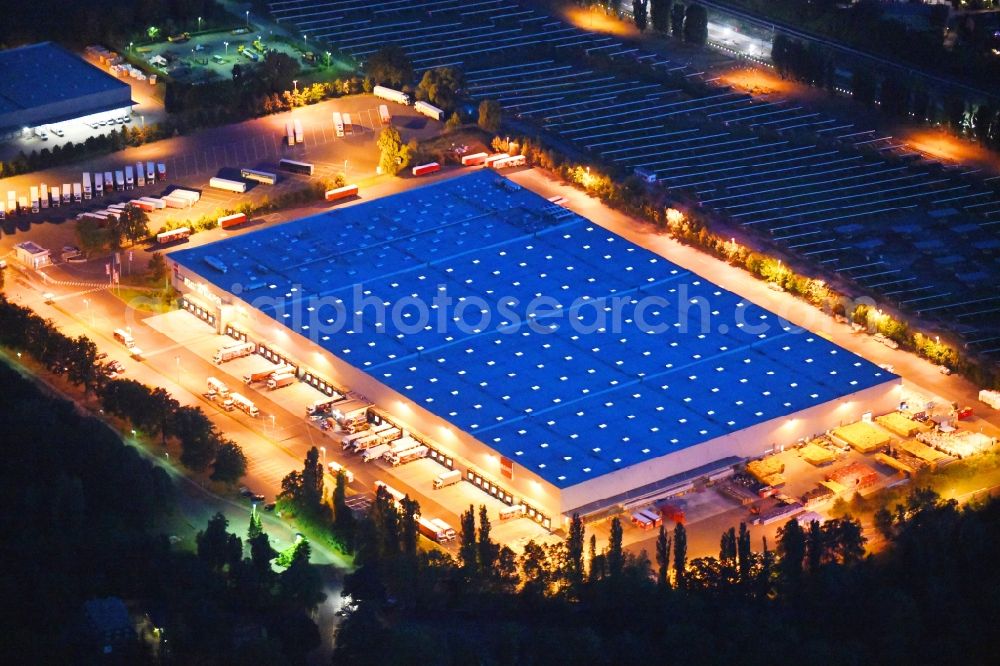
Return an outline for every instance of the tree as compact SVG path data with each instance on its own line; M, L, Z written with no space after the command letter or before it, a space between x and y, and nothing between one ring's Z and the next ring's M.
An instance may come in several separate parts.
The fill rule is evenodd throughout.
M609 577L614 578L619 577L622 573L624 565L623 540L623 529L620 520L616 517L611 519L610 529L609 544L606 553Z
M76 237L82 251L88 256L104 252L111 246L112 240L112 233L110 228L103 228L99 226L97 220L88 217L76 223ZM115 216L110 216L109 219L113 218Z
M686 530L683 524L678 523L675 525L673 538L674 546L674 562L675 584L677 588L683 589L685 582L685 578L687 563L687 541Z
M791 518L778 532L778 553L777 572L779 580L787 592L794 594L801 590L803 575L803 564L806 553L806 536L797 520Z
M457 112L453 112L448 118L445 124L445 129L448 131L454 131L462 127L462 122L461 118Z
M96 387L102 376L97 361L97 347L93 342L84 336L80 336L71 340L66 360L68 370L67 375L69 380L75 385L83 385L86 394Z
M270 50L265 55L251 78L255 83L256 92L260 94L283 92L293 88L293 81L300 71L300 67L297 61L287 54L279 51Z
M131 245L143 240L149 236L148 221L148 214L140 208L129 203L116 218L108 218L113 221L108 225L112 232L112 241L115 247L121 247L123 238Z
M324 486L324 472L318 449L314 446L307 452L302 473L302 489L301 500L302 508L314 512L318 511L322 505Z
M670 559L671 542L670 538L667 534L666 527L661 523L656 543L657 580L658 585L662 588L668 587Z
M500 103L495 100L491 100L487 99L480 102L478 109L478 124L480 128L487 132L494 133L499 132L502 120L502 111Z
M566 540L566 576L571 588L578 595L584 579L584 559L585 529L582 518L575 512L571 520Z
M682 39L683 35L684 22L686 11L685 7L681 2L677 2L672 5L670 16L671 32L671 36L677 39Z
M236 443L230 440L225 440L218 448L213 465L213 471L210 478L215 481L220 481L232 485L245 475L247 468L247 459L241 447Z
M416 90L417 97L445 110L452 109L456 104L460 90L464 87L464 78L460 70L450 67L443 67L426 70Z
M697 45L705 45L707 41L708 31L708 15L705 7L698 4L690 4L687 8L684 21L684 41L690 43Z
M261 518L255 503L251 507L250 521L248 526L247 539L248 544L263 533L263 528Z
M399 88L411 84L414 78L413 65L407 54L398 44L387 44L380 49L370 57L365 65L366 74L380 84Z
M610 11L617 16L620 16L621 12L621 0L608 0L608 6Z
M417 517L419 516L420 510L418 502L409 498L407 494L400 503L400 519L399 528L401 552L405 555L411 558L415 558L417 550L417 538L418 534Z
M632 1L634 23L640 32L644 32L648 24L648 15L647 0L634 0Z
M242 544L237 536L227 532L228 522L224 515L220 512L215 514L209 521L205 530L198 533L196 539L198 557L214 570L221 571L227 566L232 566L240 562L242 557Z
M148 261L147 268L151 280L158 283L165 280L167 276L167 265L161 252L154 252Z
M381 172L390 175L395 175L410 164L412 152L408 145L403 144L399 131L393 125L383 128L377 141L377 146L380 152L379 165Z
M668 34L670 27L670 16L672 8L672 0L651 0L650 5L650 16L653 29L662 34Z
M308 539L302 538L295 547L288 568L280 574L279 585L281 594L284 599L303 610L310 610L314 608L325 599L326 595L323 591L324 584L320 573L315 566L310 563L311 548Z
M491 524L488 515L488 511L486 505L481 505L479 512L479 529L477 537L477 548L479 567L484 578L491 577L494 573L494 568L499 552L498 546L491 538Z
M194 471L204 471L214 461L219 443L219 438L215 427L199 408L185 405L180 407L174 412L171 427L173 432L180 441L182 450L181 457L182 464Z
M346 501L347 476L342 468L337 474L333 497L334 523L335 528L342 538L349 542L354 528L354 517Z
M750 583L753 557L749 531L745 522L741 522L739 526L739 533L737 539L737 547L738 575L740 583L745 586Z
M460 535L459 558L463 571L470 578L474 576L478 568L478 547L476 537L476 520L474 508L470 505L469 509L460 516Z

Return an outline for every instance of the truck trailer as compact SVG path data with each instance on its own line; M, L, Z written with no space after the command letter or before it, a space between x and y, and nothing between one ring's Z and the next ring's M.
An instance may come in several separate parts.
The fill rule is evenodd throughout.
M373 94L377 97L404 105L409 105L411 100L409 95L403 92L383 86L378 85L373 88Z
M241 394L234 392L230 394L235 408L240 410L252 417L256 417L259 415L259 411L253 402Z
M91 175L89 172L82 172L82 193L83 199L88 200L92 199L93 193Z
M248 356L256 351L256 347L254 343L250 342L245 342L232 345L219 349L216 353L213 359L216 364L220 364L231 360L237 358Z
M211 177L209 183L210 187L238 193L245 193L248 185L243 181L239 181L218 177Z
M435 162L425 164L412 167L412 176L420 176L440 171L440 163Z
M346 185L342 187L325 191L325 201L334 201L354 197L358 195L359 189L357 185Z
M218 224L221 228L226 229L240 225L247 222L247 217L245 213L235 213L237 214L226 215L218 218Z
M434 489L439 489L456 484L462 480L462 471L453 469L442 473L435 478L432 485Z
M414 109L419 113L435 120L440 121L444 119L444 111L441 109L424 101L417 101L414 105Z

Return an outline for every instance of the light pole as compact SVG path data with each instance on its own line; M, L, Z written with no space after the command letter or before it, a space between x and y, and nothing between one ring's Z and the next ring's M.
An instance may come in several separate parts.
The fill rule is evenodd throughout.
M297 94L297 80L293 80L293 83L294 93Z
M199 16L197 19L198 23L198 32L200 32L201 28L202 17Z
M320 450L322 454L323 465L323 469L325 470L327 466L326 457L326 450L325 446L320 446Z
M246 17L246 26L249 31L249 15L250 11L248 10L245 11Z
M130 41L129 46L129 52L131 53L133 50L133 42Z
M325 52L326 62L326 66L329 68L331 65L331 54L330 50Z
M228 54L228 48L229 44L228 41L224 41L225 53L227 56Z

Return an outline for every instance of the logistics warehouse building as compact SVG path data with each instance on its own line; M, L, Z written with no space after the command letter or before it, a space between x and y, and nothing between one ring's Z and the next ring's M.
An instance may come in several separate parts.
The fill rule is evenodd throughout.
M129 113L132 105L130 86L50 41L26 46L0 51L0 133L77 119L105 112Z
M413 431L429 439L473 481L500 489L500 496L533 508L540 522L560 526L562 515L584 508L589 513L683 472L750 456L861 417L863 412L888 412L898 405L899 378L818 336L792 327L772 314L487 170L386 198L330 212L170 255L176 284L188 308L214 323L219 331L245 335L302 363L302 371L362 394Z

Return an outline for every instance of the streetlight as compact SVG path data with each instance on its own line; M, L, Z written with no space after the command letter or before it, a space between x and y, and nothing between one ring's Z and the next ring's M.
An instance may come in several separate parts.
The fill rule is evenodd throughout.
M129 46L129 52L131 53L133 49L133 42L130 41Z
M248 10L245 11L246 17L246 26L249 31L249 15L250 11Z
M331 62L331 52L326 50L325 54L326 58L326 66L330 68Z
M202 17L199 16L197 19L198 23L198 30L200 33L201 27Z
M225 53L227 56L228 54L228 48L229 44L228 41L224 41Z
M323 466L324 470L325 470L327 466L326 459L326 450L325 446L321 446L320 449L321 452L323 457Z
M298 94L297 93L297 80L293 80L293 83L294 93Z

